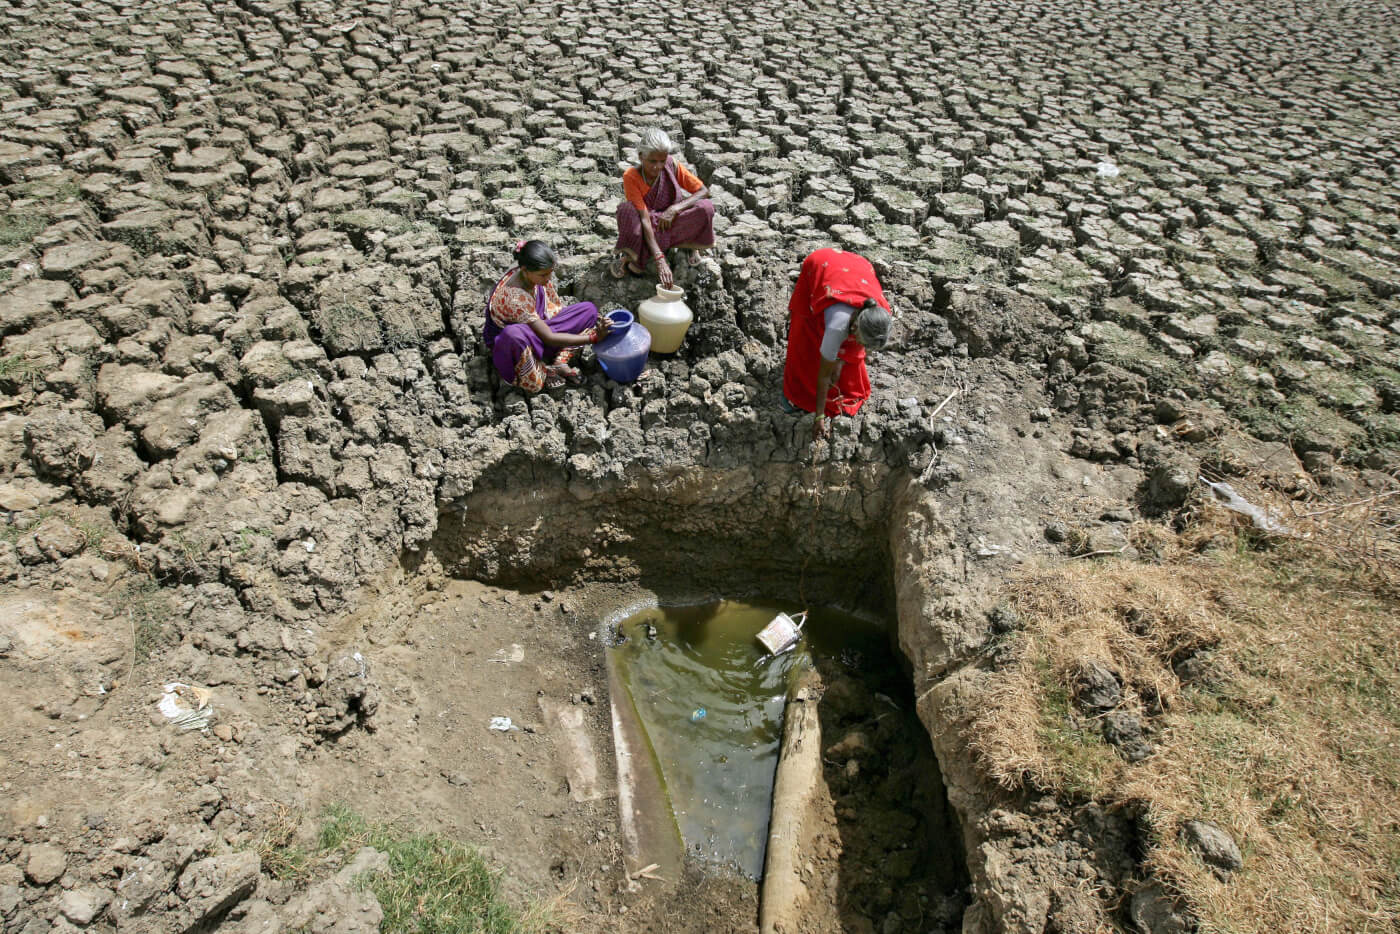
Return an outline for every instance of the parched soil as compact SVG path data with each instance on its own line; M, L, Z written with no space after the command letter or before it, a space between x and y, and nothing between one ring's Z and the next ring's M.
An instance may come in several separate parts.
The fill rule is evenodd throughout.
M752 885L716 877L633 878L623 863L598 621L627 600L748 595L891 609L905 697L925 728L962 845L951 896L912 900L928 841L882 856L883 841L944 822L936 794L874 843L862 838L885 806L833 761L838 830L848 862L915 868L890 890L855 872L840 924L850 930L1087 931L1114 926L1163 934L1193 922L1162 897L1130 815L989 785L959 731L997 671L999 582L1026 562L1138 557L1132 523L1176 520L1205 494L1199 480L1252 478L1288 495L1392 496L1400 425L1400 117L1396 28L1389 4L910 4L748 3L717 10L620 3L135 2L41 0L0 9L0 625L0 924L5 932L220 930L374 929L382 906L327 863L305 878L283 871L287 847L310 846L328 802L485 848L515 903L554 902L560 930L753 931L758 913ZM667 129L717 204L717 249L677 276L696 318L683 348L630 387L614 384L585 356L583 384L527 397L496 379L479 337L483 296L520 237L543 236L560 251L560 290L608 307L635 308L655 283L607 275L621 171L645 126ZM806 252L830 244L870 256L898 315L894 344L872 358L873 399L813 449L810 422L778 408L789 287ZM909 739L873 728L871 757L893 796L922 760ZM210 691L208 728L182 732L158 711L167 683ZM845 735L871 712L862 705L834 725Z

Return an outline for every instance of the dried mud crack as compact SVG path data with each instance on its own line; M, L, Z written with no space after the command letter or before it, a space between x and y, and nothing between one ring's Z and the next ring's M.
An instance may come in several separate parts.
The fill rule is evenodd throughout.
M1191 929L1189 907L1155 875L1143 815L989 776L969 733L1019 630L1001 589L1027 563L1152 558L1136 523L1181 528L1201 507L1200 475L1367 503L1394 496L1400 398L1398 30L1387 4L876 4L856 19L835 4L752 3L712 12L553 1L518 8L468 2L42 2L0 6L0 706L0 928L9 931L373 930L390 908L351 880L374 856L315 842L328 804L481 848L502 872L507 903L549 906L559 931L757 931L754 886L696 870L664 882L629 877L619 837L597 620L626 601L746 595L881 608L893 621L903 683L930 739L959 867L921 901L900 888L919 868L860 844L861 813L837 814L853 855L823 879L852 898L803 930L1015 932ZM719 247L678 278L697 317L681 352L622 387L586 363L584 385L526 396L493 378L480 338L482 300L517 237L542 235L560 249L560 292L634 309L652 284L607 275L620 173L641 128L663 126L715 194ZM871 258L898 312L896 341L872 363L873 399L813 456L809 424L778 408L789 288L803 255L833 243ZM1151 747L1152 714L1128 716L1117 675L1084 668L1117 756ZM599 752L599 792L580 792L554 711L569 707ZM181 733L157 709L173 682L211 691L209 728ZM901 752L879 752L883 772L911 771ZM859 705L834 716L845 730L870 711ZM1199 846L1230 864L1229 837Z

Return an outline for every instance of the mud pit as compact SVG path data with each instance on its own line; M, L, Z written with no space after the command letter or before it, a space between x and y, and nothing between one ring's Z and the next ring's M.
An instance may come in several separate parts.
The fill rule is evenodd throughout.
M579 648L602 650L611 628L600 624L637 605L710 603L739 596L779 597L894 617L895 576L890 555L890 513L898 477L890 470L823 465L643 473L600 503L590 491L538 486L525 498L509 484L496 491L486 477L471 498L443 519L428 560L449 574L477 576L530 593L569 579L588 583L551 592ZM826 755L821 826L806 861L804 883L815 893L802 930L958 930L965 900L960 838L927 737L912 714L915 703L906 662L883 654L873 668L863 660L838 651L817 653L816 663L827 689L819 709ZM749 913L729 920L737 930L753 929L754 884L689 857L685 872L710 874L707 890L722 896L718 911ZM673 881L681 867L663 829L638 848L622 846L628 873L656 863L654 874ZM605 702L593 694L594 702L584 709L605 786L612 788ZM665 897L669 886L642 879L650 898ZM652 796L638 806L659 811L670 804ZM643 814L640 821L656 823L657 813ZM712 917L693 929L712 930Z

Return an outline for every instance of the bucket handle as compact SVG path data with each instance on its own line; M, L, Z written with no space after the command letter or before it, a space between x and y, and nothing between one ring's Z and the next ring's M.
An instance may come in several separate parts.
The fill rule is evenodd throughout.
M796 630L800 632L807 621L808 611L806 610L789 617L794 621Z

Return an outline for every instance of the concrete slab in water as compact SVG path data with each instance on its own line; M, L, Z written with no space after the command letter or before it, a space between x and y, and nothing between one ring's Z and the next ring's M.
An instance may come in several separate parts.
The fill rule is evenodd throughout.
M674 884L680 879L685 855L679 829L663 786L654 755L610 652L606 653L615 755L617 762L619 812L624 846L624 860L629 879L636 880L643 869L656 867L644 877Z

